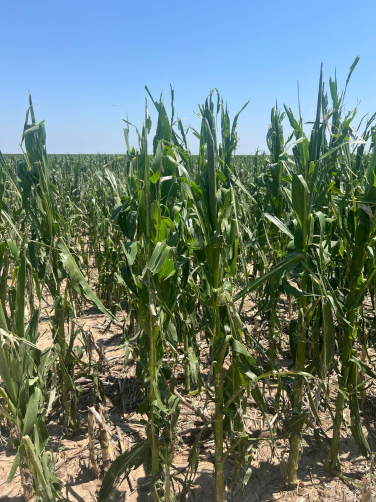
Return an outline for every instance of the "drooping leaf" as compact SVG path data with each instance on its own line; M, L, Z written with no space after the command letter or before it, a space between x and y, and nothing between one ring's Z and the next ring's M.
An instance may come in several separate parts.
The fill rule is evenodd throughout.
M136 469L150 458L150 448L149 441L145 440L134 445L132 448L116 458L105 475L98 496L98 502L106 502L121 479L129 473L131 469Z
M58 242L58 246L60 250L62 259L65 265L73 287L79 295L85 296L97 306L101 312L105 314L111 321L117 323L116 318L107 310L99 299L92 290L86 281L78 267L77 264L68 249L63 239L61 237Z

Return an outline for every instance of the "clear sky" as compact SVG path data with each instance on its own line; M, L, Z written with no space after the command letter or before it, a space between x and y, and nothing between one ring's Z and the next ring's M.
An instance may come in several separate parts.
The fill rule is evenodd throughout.
M376 0L325 0L214 1L206 0L176 1L164 0L123 1L67 0L0 0L0 149L5 153L18 153L25 114L28 104L28 88L32 94L38 121L46 119L48 153L121 153L125 151L122 119L128 115L130 121L140 127L144 116L144 84L148 86L155 98L164 90L166 107L170 110L170 83L175 91L175 111L188 124L199 127L199 120L194 113L212 87L217 87L228 104L232 117L250 97L251 102L241 116L238 127L240 139L238 153L247 154L266 147L265 140L271 109L276 99L297 111L297 79L300 84L301 107L304 119L308 121L314 117L320 64L323 60L325 82L337 71L340 87L344 86L349 68L357 55L361 58L351 80L346 101L349 109L359 104L358 115L376 111ZM197 154L197 142L191 134L190 147ZM134 134L130 141L136 145Z

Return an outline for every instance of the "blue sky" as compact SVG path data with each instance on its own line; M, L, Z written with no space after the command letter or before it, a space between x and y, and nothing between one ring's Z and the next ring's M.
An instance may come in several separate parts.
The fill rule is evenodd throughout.
M144 115L145 83L156 98L164 89L166 107L170 108L170 83L175 91L175 110L187 125L199 126L199 120L194 113L212 87L217 87L228 104L232 117L250 97L251 102L241 116L238 127L240 139L238 153L247 154L266 147L265 140L271 109L276 99L297 111L297 79L300 84L301 109L305 120L311 120L314 116L320 65L323 60L325 82L337 71L340 88L344 86L349 67L358 54L361 58L351 80L346 101L349 110L359 104L359 117L365 113L376 111L376 1L351 2L347 0L233 1L172 1L64 0L46 1L0 0L1 14L0 42L0 149L6 153L18 151L30 89L34 100L37 120L46 120L48 153L120 153L125 151L122 118L128 117L133 124L141 125ZM191 134L190 145L193 153L197 153L197 142ZM137 144L134 134L130 142Z

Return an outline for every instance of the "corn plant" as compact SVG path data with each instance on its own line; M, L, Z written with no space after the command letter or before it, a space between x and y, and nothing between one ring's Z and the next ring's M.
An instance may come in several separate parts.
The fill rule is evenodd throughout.
M14 184L21 203L22 210L31 227L31 238L27 244L29 261L31 265L28 275L29 295L31 310L35 310L34 301L34 289L37 294L40 304L43 289L45 284L53 299L54 317L51 323L52 327L55 348L59 353L58 363L59 385L61 400L64 411L62 417L65 427L77 428L79 424L78 409L78 398L79 390L73 383L74 367L72 363L72 351L65 339L65 323L66 315L69 309L68 305L70 288L68 282L63 295L62 285L67 276L63 266L59 251L56 247L57 240L60 230L59 218L55 211L53 195L57 191L50 179L50 169L46 149L46 134L44 122L37 123L34 112L31 96L29 96L29 106L26 117L22 139L26 149L24 159L17 160L17 178L14 178ZM69 345L73 346L74 339Z
M171 446L172 432L179 414L178 399L172 394L168 384L171 373L168 367L163 367L162 363L167 341L172 348L177 343L174 339L173 313L176 294L174 256L174 236L176 229L173 220L174 194L176 194L175 165L167 158L171 148L163 142L172 139L172 132L162 100L154 103L158 112L157 132L153 142L154 158L151 164L147 150L148 136L151 125L151 119L146 105L145 121L140 138L140 151L136 156L133 167L134 171L131 196L125 199L122 209L117 218L121 229L127 239L125 246L127 264L121 270L123 278L129 289L135 320L140 328L137 374L144 379L145 399L139 410L148 414L148 439L137 448L138 461L143 461L150 454L153 500L159 501L159 492L164 491L165 500L171 498L170 468L172 459ZM104 480L99 498L104 500L112 488L114 477L125 471L134 459L132 449L109 470ZM163 490L158 481L163 477Z
M222 144L225 174L223 188L219 186L218 152L214 106L211 93L204 106L200 106L202 121L200 140L199 186L193 194L197 215L200 219L200 229L202 233L202 245L199 251L199 260L202 268L203 294L210 321L209 335L213 373L213 379L215 399L215 413L213 426L215 443L215 500L219 502L223 500L224 490L224 464L226 457L224 453L224 420L223 409L230 408L224 404L228 399L224 392L224 361L231 342L234 349L241 351L243 347L239 338L239 320L230 303L231 285L229 280L236 272L239 237L234 216L234 193L229 184L231 169L231 154L237 145L236 126L236 116L231 134L227 133L226 142ZM230 394L232 398L234 388L238 388L242 380L238 367L234 364L231 371ZM222 116L222 130L230 127L227 110Z
M347 274L345 278L344 299L343 303L337 302L344 307L339 308L339 319L341 323L341 340L342 350L340 355L341 367L341 372L338 378L340 390L337 395L336 406L333 428L333 437L325 464L326 469L337 474L341 472L339 441L346 395L348 392L351 417L351 428L353 436L362 454L368 458L370 449L362 430L357 393L361 390L359 369L373 377L372 371L356 357L354 350L354 342L357 338L360 329L357 313L361 306L366 291L376 273L376 269L372 263L366 270L365 266L376 231L374 211L376 188L376 155L375 150L376 128L369 129L369 122L363 135L363 141L371 138L372 150L368 156L364 156L364 143L357 148L357 154L354 161L349 154L349 144L343 145L344 163L348 170L350 178L349 188L354 185L352 168L359 172L360 163L364 162L366 166L366 183L364 190L350 191L337 197L333 202L333 207L338 223L342 244L342 253L346 261Z
M296 141L293 150L294 165L291 177L291 192L285 188L287 199L296 219L293 234L278 218L269 217L281 230L293 239L289 247L294 248L306 254L307 266L303 262L298 275L301 293L297 294L299 301L299 320L291 320L289 332L291 352L295 370L299 372L311 372L315 365L320 378L326 375L334 357L334 327L331 313L334 308L334 300L325 280L328 262L324 257L328 243L323 241L323 235L325 228L324 202L334 184L331 180L331 176L336 167L337 151L345 144L346 134L335 134L336 141L326 142L325 128L332 114L334 123L333 127L340 128L342 132L348 129L354 114L350 114L342 124L337 96L333 95L334 112L327 111L327 98L324 93L322 72L321 68L316 117L309 141L303 132L302 120L297 121L291 110L285 106L286 113L293 128ZM301 432L308 418L307 411L303 409L304 378L301 378L294 384L290 394L292 413L292 418L285 420L285 429L290 433L290 449L288 465L288 483L291 490L298 485L297 473ZM322 335L324 339L324 351L322 355L317 340L319 322L322 322ZM316 243L315 228L320 228L319 243ZM309 359L313 354L315 348L317 353L313 356L316 362L313 366ZM308 349L312 332L315 343ZM322 297L322 309L315 311ZM314 249L319 245L318 261ZM309 326L315 317L314 327Z
M285 113L279 113L277 106L271 110L271 122L267 136L267 141L270 152L268 180L268 194L270 198L271 219L274 216L280 220L283 218L284 206L285 202L282 191L282 180L285 156L284 151L284 141L282 123ZM277 290L278 286L278 281L275 278L267 284L267 295L269 299L269 320L268 325L269 341L269 356L272 362L276 364L276 353L275 326L278 321L275 307L277 303L279 295ZM273 266L277 263L280 258L281 246L279 240L277 227L273 225L270 231L271 235L270 238L273 249ZM270 217L267 212L265 216Z
M320 155L323 141L324 127L321 123L321 117L323 93L322 71L321 69L316 118L311 135L311 141L304 135L301 124L296 121L291 110L285 107L286 113L293 128L297 143L293 148L296 171L292 176L291 183L291 203L297 222L294 233L294 245L297 250L306 253L312 240L310 229L314 219L313 208L317 193L316 188L320 167ZM298 484L297 473L300 445L300 434L308 415L303 409L303 379L299 379L292 390L291 401L293 415L285 424L286 429L291 433L290 442L290 450L288 464L288 480L289 488L294 489ZM292 351L295 370L299 372L305 371L307 340L309 324L318 301L308 296L301 296L299 303L299 321L292 321L290 325L290 346L297 348ZM309 279L307 269L303 269L299 288L306 293Z
M236 275L239 250L244 251L240 244L240 226L238 220L238 207L232 182L236 177L231 161L231 153L235 150L238 140L236 129L238 114L235 118L230 132L222 136L221 148L217 148L215 110L211 92L204 105L200 106L201 124L199 170L194 183L181 160L181 172L189 189L188 194L192 202L196 224L196 244L194 248L195 258L201 269L200 276L202 302L209 322L205 328L210 349L215 409L212 417L215 446L214 462L215 468L215 501L223 501L225 487L224 470L225 461L230 454L235 457L236 465L231 483L234 487L240 467L246 467L250 457L248 441L248 436L244 431L243 419L244 409L244 392L249 389L262 410L266 409L264 399L258 386L262 371L243 343L242 323L234 302L241 299L265 281L273 277L302 257L298 254L289 257L290 262L283 262L248 284L241 292L233 295L233 282ZM230 121L227 108L222 114L222 131L229 131ZM224 365L226 357L230 357L230 368L225 372ZM227 437L231 443L225 452L224 443ZM223 106L218 96L217 112ZM225 159L221 164L218 159ZM239 261L244 264L244 257Z
M17 448L17 453L8 477L8 482L12 481L17 469L20 469L22 487L25 499L30 501L36 494L44 501L53 501L60 497L61 483L54 475L55 458L53 452L48 453L49 436L45 423L45 419L51 408L54 392L50 393L50 399L46 408L47 392L46 384L48 373L56 357L50 349L43 352L37 349L39 310L36 311L26 330L25 327L25 294L27 265L25 253L21 250L16 273L17 280L15 321L11 331L9 331L2 306L0 306L0 374L2 381L0 388L0 414L8 420L16 430L16 437L10 441Z

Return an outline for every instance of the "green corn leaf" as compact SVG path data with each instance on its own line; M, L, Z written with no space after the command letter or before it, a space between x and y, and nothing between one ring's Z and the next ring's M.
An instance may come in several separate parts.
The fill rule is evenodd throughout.
M150 450L149 440L145 440L134 445L132 448L116 458L105 475L98 496L98 502L106 502L121 479L129 473L132 469L136 469L150 458L151 451Z
M309 190L307 185L302 175L294 174L292 178L292 202L294 210L299 222L300 226L303 232L308 230L307 229L309 210Z
M30 433L37 421L38 414L39 410L39 405L41 401L42 397L42 393L39 388L35 388L35 390L32 394L27 404L26 412L23 421L23 435L27 435Z
M250 285L234 295L231 299L235 302L258 288L261 284L267 280L271 279L274 275L281 274L285 271L291 269L291 266L295 266L297 262L305 260L305 256L303 253L295 252L290 253L274 267L270 269L270 270L253 281L248 284Z
M237 365L242 374L252 382L256 380L257 380L257 375L246 366L239 361L237 361Z
M233 351L246 357L246 358L251 364L255 365L256 361L255 360L244 346L239 340L233 339L231 343L232 349Z
M163 150L162 142L158 142L158 144L155 156L154 155L153 161L151 166L151 170L153 174L150 176L150 180L153 184L157 183L159 179L160 179L162 166Z
M318 424L321 424L321 420L319 416L318 411L315 404L310 387L310 385L307 385L307 390L310 407L311 410ZM320 385L319 388L320 390Z
M170 252L170 247L166 245L166 241L162 241L157 243L148 263L147 267L152 274L158 274L167 258Z
M199 362L197 357L193 349L190 349L189 354L189 359L190 375L194 384L197 384L199 380L199 370L200 372L199 366Z
M6 241L10 251L16 262L18 262L19 256L17 246L12 239L8 238L7 241Z
M41 489L44 495L43 500L47 502L53 502L57 499L53 494L50 486L44 476L43 468L40 461L39 457L36 452L33 444L29 436L25 435L22 439L21 444L25 447L26 453L34 475L34 479L39 489Z
M36 344L39 337L38 327L40 312L38 309L34 314L27 328L26 333L26 339L31 343L35 345Z
M20 464L20 449L18 449L13 463L12 465L7 479L7 483L10 483L13 479L18 468Z
M26 254L22 253L21 258L21 262L20 266L18 270L17 279L16 306L16 316L15 323L16 335L21 338L24 338L25 332L25 319L24 321L25 313L25 298L26 276L26 260L25 255Z
M278 218L266 212L264 216L273 223L284 233L290 237L290 239L294 239L294 237L293 235L283 222Z
M7 324L5 315L1 302L0 303L0 329L4 330L5 333L8 333L8 326Z
M359 359L352 356L349 361L349 365L352 362L356 364L360 369L363 372L368 376L376 380L376 375L375 373L369 366Z
M158 276L159 280L165 279L163 280L165 280L171 277L175 274L175 270L174 261L171 259L166 259L158 273Z
M350 413L351 421L351 431L355 441L361 453L364 457L368 458L370 454L370 448L368 443L364 435L362 427L362 423L359 411L359 406L357 393L354 392L350 394L349 401Z
M63 239L59 238L58 244L61 254L62 259L65 265L70 279L73 287L81 296L85 296L97 306L101 312L105 314L110 320L116 324L118 324L118 322L114 316L107 310L99 299L95 294L87 283L81 272L78 267L77 264L68 249Z
M137 288L132 275L131 268L127 266L122 266L120 270L121 272L121 276L124 281L132 293L137 297L138 295Z
M191 449L189 453L188 460L189 466L193 473L196 473L198 468L199 462L199 447L201 439L204 436L208 426L206 424L199 432L195 438L194 442Z
M8 347L3 343L2 336L0 338L0 375L4 385L6 392L9 396L10 400L13 405L17 405L17 385L13 378L10 358L11 358L10 352ZM8 334L4 331L2 334L0 330L0 335Z
M16 410L13 406L12 413L13 415L10 414L8 409L7 409L2 406L0 406L0 416L7 419L10 423L16 426L18 426L18 421L16 417ZM8 408L12 408L12 404L9 399L8 396L4 390L4 389L0 388L0 396L7 401Z
M269 425L269 421L267 417L267 408L264 396L262 392L261 392L258 384L252 387L251 392L252 396L256 402L259 408L263 415L264 419L266 419Z
M153 402L152 404L158 408L160 410L165 413L168 411L161 400L159 393L158 394L156 397L157 397Z
M331 365L333 361L335 350L335 328L333 320L333 315L330 302L326 300L323 300L322 307L323 314L322 323L323 351L322 349L322 363L324 372L324 376L326 376Z
M127 241L125 245L126 255L129 267L130 266L132 266L136 258L138 249L139 241Z
M282 291L283 291L288 295L292 295L297 298L300 298L306 296L317 296L317 295L303 291L299 289L291 284L286 280L283 280L281 286Z
M348 76L346 82L345 89L346 89L349 82L352 74L360 59L360 58L361 57L357 56L354 61L350 68Z

